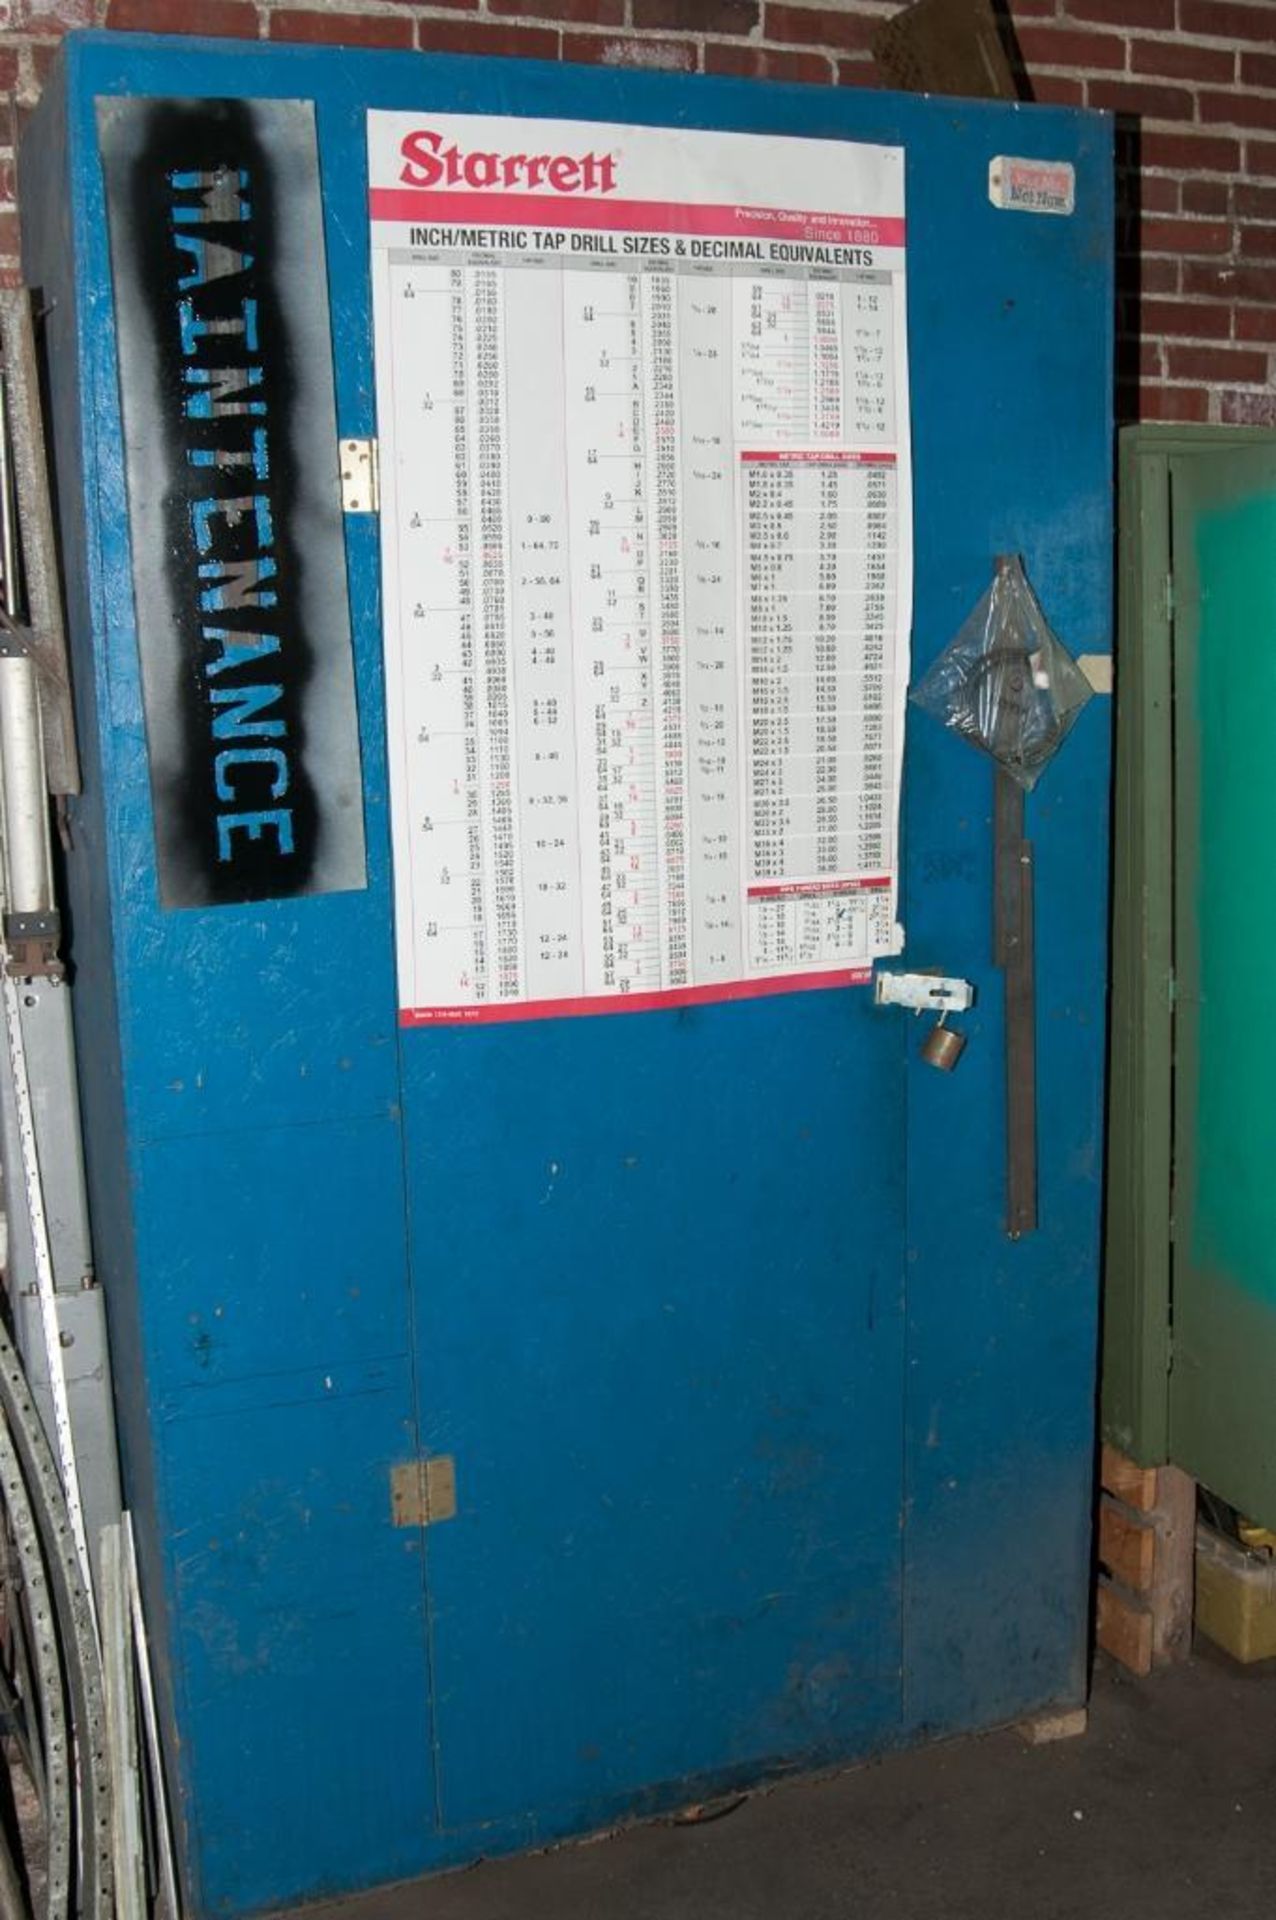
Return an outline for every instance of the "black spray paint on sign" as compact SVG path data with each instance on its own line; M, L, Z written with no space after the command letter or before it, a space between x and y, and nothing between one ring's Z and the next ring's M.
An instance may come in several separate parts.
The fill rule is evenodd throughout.
M312 109L302 102L106 100L99 102L99 131L107 184L136 608L161 900L166 907L239 902L363 886L365 880L361 791L317 159Z

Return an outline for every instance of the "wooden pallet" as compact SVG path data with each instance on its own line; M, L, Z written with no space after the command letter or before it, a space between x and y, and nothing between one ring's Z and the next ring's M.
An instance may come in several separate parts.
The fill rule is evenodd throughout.
M1096 1610L1096 1637L1100 1647L1138 1676L1185 1659L1190 1651L1193 1613L1196 1486L1192 1479L1175 1467L1143 1468L1107 1444L1102 1449L1098 1547L1099 1573Z

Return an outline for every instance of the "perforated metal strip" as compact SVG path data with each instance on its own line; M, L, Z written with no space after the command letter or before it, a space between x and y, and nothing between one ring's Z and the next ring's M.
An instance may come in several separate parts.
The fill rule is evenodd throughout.
M72 1802L70 1744L65 1712L56 1613L45 1572L34 1515L8 1421L0 1417L0 1485L12 1528L24 1592L37 1683L45 1771L43 1805L46 1825L47 1881L44 1910L49 1920L63 1920L68 1911L71 1872Z
M52 1596L71 1720L75 1824L78 1846L78 1910L83 1920L112 1920L114 1903L111 1838L112 1793L104 1714L101 1660L89 1593L82 1580L62 1482L20 1361L4 1326L0 1320L0 1392L7 1438L17 1450L24 1494L29 1494L43 1551L47 1590Z
M24 1183L32 1238L42 1328L46 1350L58 1458L69 1521L96 1637L97 1625L92 1572L81 1497L69 1407L48 1230L40 1172L17 982L5 971L2 978L6 1036L15 1097Z

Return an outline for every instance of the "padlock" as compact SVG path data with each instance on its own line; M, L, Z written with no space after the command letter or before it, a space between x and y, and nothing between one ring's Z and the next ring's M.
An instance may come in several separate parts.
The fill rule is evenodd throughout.
M952 1072L959 1060L966 1044L965 1036L957 1031L946 1026L946 1014L942 1014L923 1041L920 1051L922 1059L928 1064L942 1072Z

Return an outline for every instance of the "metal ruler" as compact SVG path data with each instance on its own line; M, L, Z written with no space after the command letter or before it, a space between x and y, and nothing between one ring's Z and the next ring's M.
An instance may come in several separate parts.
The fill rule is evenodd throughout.
M1032 844L1024 837L1025 814L1024 791L1010 774L999 768L995 774L994 960L1004 973L1006 1098L1006 1234L1014 1239L1037 1229L1037 1135L1035 1023L1035 954Z
M17 982L5 968L2 979L5 1027L19 1132L24 1186L31 1231L40 1313L46 1351L55 1430L54 1439L62 1477L70 1527L95 1633L97 1626L92 1569L83 1512L68 1397L50 1243L44 1201Z
M121 1522L138 1683L152 1795L152 1812L157 1870L157 1887L153 1920L181 1920L181 1903L177 1880L158 1717L145 1615L143 1605L131 1514L125 1510Z

